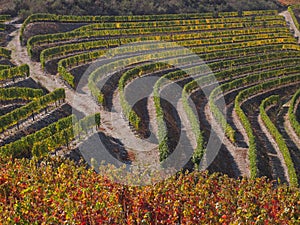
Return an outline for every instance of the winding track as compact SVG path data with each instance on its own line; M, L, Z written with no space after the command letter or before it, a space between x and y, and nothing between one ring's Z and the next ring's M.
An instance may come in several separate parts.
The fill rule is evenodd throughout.
M286 131L288 135L297 147L300 149L300 136L299 138L292 126L290 121L288 117L288 112L286 112L284 116L284 125L285 131Z
M300 138L295 132L288 118L288 116L287 111L286 114L284 116L284 125L285 131L286 131L288 135L297 147L300 149ZM295 37L299 37L298 42L300 45L300 32L297 28L295 24L289 11L285 11L279 14L283 16L284 16L287 22L288 21L290 25L290 28L295 31Z
M272 169L273 175L276 174L276 177L279 177L281 181L285 181L289 183L290 182L290 178L288 173L288 169L281 151L275 139L269 131L266 126L262 120L260 113L257 117L257 121L261 129L261 130L266 136L274 151L272 154L269 150L268 155L269 159L270 157L271 166L273 167ZM277 160L278 164L277 166L278 168L277 169L275 165L273 165L275 160ZM269 108L274 107L272 106L266 109L267 112ZM278 169L279 167L279 171Z
M287 11L285 11L279 14L280 15L284 16L286 21L289 22L290 26L291 29L294 30L295 33L294 36L299 38L298 41L299 45L300 43L300 32L295 25L295 24L290 13Z
M125 150L133 150L137 154L141 151L150 151L156 148L156 145L137 138L119 112L108 112L102 109L94 100L90 93L79 93L67 87L59 76L54 76L43 71L39 63L31 61L29 56L28 56L26 47L21 46L19 39L20 31L20 24L13 24L18 29L10 34L12 38L6 47L12 51L11 61L16 65L28 64L30 68L31 78L43 86L51 92L57 88L64 88L66 92L66 102L72 106L76 110L83 113L85 115L90 115L100 111L101 117L101 131L107 135L118 139L124 146ZM135 158L139 158L142 160L143 157L136 156ZM13 20L9 22L12 24Z
M250 175L249 170L249 165L247 153L247 148L237 148L239 147L233 145L227 138L228 137L224 137L223 142L230 152L234 157L236 161L238 168L243 176L248 176ZM218 135L221 131L219 125L215 120L214 116L211 115L211 110L210 110L208 105L206 105L205 110L205 114L210 124L216 124L215 129L215 133L216 131ZM297 29L295 25L289 12L287 11L283 11L285 12L280 13L280 15L284 16L286 20L286 21L290 23L290 27L295 31L295 37L300 37L300 31ZM234 110L230 113L232 114L233 121L237 126L238 130L239 130L248 143L247 136L244 129L240 124L236 114ZM287 179L288 181L287 169L281 153L278 149L277 145L273 147L275 147L277 151L277 154L284 168L284 175ZM262 124L259 116L258 118L259 124L261 125L262 131L263 132L270 137L269 133L267 131L264 127L263 122ZM285 125L290 128L290 125L286 119L285 121ZM294 142L298 142L295 136L293 138ZM300 42L300 38L299 39L299 44Z
M87 89L88 88L84 88L85 93L79 93L74 91L67 87L60 77L51 75L43 71L39 63L31 61L27 53L26 47L21 47L19 40L19 32L20 24L16 24L15 27L19 28L11 34L12 38L7 47L12 51L12 62L17 65L20 65L25 63L29 65L31 70L31 76L35 81L40 83L50 91L52 91L57 88L64 88L66 91L66 102L70 104L75 109L87 115L97 112L101 112L102 122L101 130L107 135L117 138L123 144L125 149L134 152L137 160L144 161L145 157L150 157L154 155L158 156L157 146L141 139L137 138L128 125L128 124L121 115L121 109L118 100L118 95L117 91L114 93L113 100L115 110L112 112L105 111L97 104ZM225 137L225 145L227 145L237 164L242 176L249 176L249 164L246 149L233 146ZM295 30L295 35L300 37L300 33L296 28L289 12L286 11L281 13L290 23L291 28ZM214 119L211 115L209 108L206 105L205 112L207 118L210 123L215 123ZM148 106L148 111L153 112L153 103ZM185 115L184 111L181 106L176 109L180 111L182 115ZM150 123L153 124L153 114L150 112ZM144 152L138 154L138 150L143 150ZM156 162L158 157L154 157L153 161ZM148 149L150 155L145 154Z

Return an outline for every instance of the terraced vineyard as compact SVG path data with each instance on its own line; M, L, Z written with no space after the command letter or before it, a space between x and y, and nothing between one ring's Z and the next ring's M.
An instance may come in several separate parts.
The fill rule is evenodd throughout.
M20 157L41 156L50 152L58 154L69 152L82 144L82 133L100 137L113 156L130 164L146 162L178 167L177 162L183 161L185 169L206 168L211 172L222 172L234 177L259 177L263 176L296 186L300 183L300 140L299 129L300 47L292 34L285 18L276 11L246 11L239 12L174 15L132 16L100 16L96 17L60 16L40 14L30 16L19 29L12 32L12 38L7 47L0 49L1 63L0 79L2 83L1 94L1 142L0 155ZM95 125L98 129L96 135L89 132ZM180 154L176 159L171 154L179 150ZM85 153L86 160L91 161L91 154ZM217 151L216 157L209 156L213 150ZM139 93L148 93L140 99ZM174 84L179 90L174 93ZM173 101L165 100L171 96ZM220 150L213 148L220 145ZM73 130L78 125L79 129Z
M12 51L2 47L0 48L1 56L1 65L0 78L1 86L0 90L1 96L1 108L0 117L1 135L0 152L1 157L39 157L53 153L66 152L70 149L75 148L76 143L74 142L77 136L84 134L93 127L94 123L88 122L93 119L93 115L86 117L77 117L72 115L72 108L65 100L65 90L62 88L58 88L50 92L37 81L31 77L30 68L28 64L17 65L12 58ZM73 124L78 124L78 130L73 130ZM9 25L3 25L5 31Z

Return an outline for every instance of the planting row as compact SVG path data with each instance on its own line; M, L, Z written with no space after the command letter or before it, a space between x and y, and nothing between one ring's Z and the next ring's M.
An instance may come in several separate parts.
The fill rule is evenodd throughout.
M248 99L249 97L261 92L275 88L278 88L283 85L298 82L300 81L300 75L298 74L294 74L296 75L291 75L275 79L270 80L241 91L239 93L236 97L235 100L234 110L235 110L242 124L246 131L247 135L249 139L249 155L250 167L251 177L256 177L258 173L257 164L257 150L255 138L251 124L245 113L241 107L241 103L242 104L244 100ZM293 179L293 176L290 178Z
M273 95L263 100L260 106L260 115L264 123L268 130L274 138L284 158L285 163L287 166L289 178L289 182L291 186L298 186L298 183L297 176L291 156L289 152L289 150L283 137L278 130L276 126L271 120L268 115L266 109L267 111L268 107L273 106L279 104L279 100L280 100L278 95Z
M212 38L216 41L218 41L217 36L220 42L239 41L234 39L239 36L261 34L260 38L275 37L287 37L288 33L286 28L271 28L261 29L253 28L255 29L232 30L220 31L208 32L176 34L173 35L151 36L140 38L120 38L116 40L102 40L96 41L86 42L75 44L70 44L62 45L44 49L40 55L40 60L43 67L44 68L47 61L57 58L66 56L69 54L78 54L81 52L88 51L101 48L106 48L118 46L133 42L152 40L153 41L169 41L173 42L175 41L196 39L205 38ZM229 37L226 40L225 37ZM256 39L259 37L257 35Z
M241 22L236 23L220 24L211 24L183 26L166 27L158 28L143 28L129 29L127 35L142 35L154 33L169 33L197 31L205 31L223 29L238 29L254 27L284 27L287 23L281 18L277 20L266 21L250 22L241 23ZM54 43L72 41L76 40L77 43L80 40L90 39L103 38L103 36L107 36L111 33L117 35L121 35L117 31L111 30L107 31L103 30L98 31L78 32L70 32L51 34L41 35L37 35L30 38L27 43L27 49L30 55L33 48L40 45ZM122 35L125 35L123 31Z
M35 114L33 113L38 113L48 107L53 103L56 103L57 101L64 100L65 98L65 90L63 89L56 89L56 90L48 94L33 100L24 106L23 106L12 111L11 112L0 117L0 122L1 132L3 132L10 127L16 125L18 126L20 122L21 121L28 118L29 116L33 116Z
M253 21L251 22L258 21L262 21L282 19L283 18L277 15L272 15L274 16L266 16L246 17L234 18L230 17L211 19L176 20L166 21L135 22L111 23L98 23L85 26L78 28L71 32L81 31L85 31L85 32L94 30L115 29L117 30L122 29L127 29L138 28L149 27L147 28L154 27L163 27L182 26L193 25L210 24L227 23L246 22ZM125 30L124 34L125 34L129 33Z
M16 67L9 68L1 70L0 71L0 81L15 80L13 79L20 78L25 78L30 76L30 69L28 65L26 64Z
M200 82L202 85L206 84L206 85L214 81L214 78L221 80L232 78L256 71L260 71L274 68L278 68L286 66L294 66L298 65L300 58L288 58L295 56L299 56L299 52L284 52L282 53L271 53L268 55L259 55L241 59L222 61L208 64L213 71L223 69L221 72L202 77L189 83L185 88L185 93L183 93L183 97L195 89L199 88L197 84ZM125 85L132 80L149 73L150 74L158 70L168 68L171 66L164 63L154 63L152 64L146 64L127 71L120 79L119 84L120 100L125 116L136 130L140 128L141 119L133 110L129 105L125 98L124 91ZM203 146L199 144L202 142L202 136L197 122L196 124L196 117L190 109L186 100L185 104L184 104L190 120L194 127L193 130L198 141L199 151L197 152L203 152ZM185 68L189 75L196 75L192 73L201 71L205 66L201 65L197 66L193 65L193 66ZM182 62L188 64L194 62L191 60L183 60L180 62L182 58L174 58L173 60L169 59L168 63L174 62L178 65L183 66ZM175 73L177 78L186 76L186 72L182 71L172 72L172 78L175 79L173 76ZM263 61L271 61L269 62L245 66L242 65ZM244 66L242 67L233 69L232 66ZM165 136L160 139L165 140ZM163 78L168 77L171 75L167 75ZM225 70L225 68L231 68L231 69ZM201 160L202 153L199 156ZM283 58L288 57L287 59Z
M1 47L0 48L0 57L4 57L5 58L10 59L11 55L11 51L5 48Z
M7 145L0 147L0 153L1 157L13 156L14 157L35 156L40 157L59 148L63 146L67 146L68 147L72 140L81 135L85 134L94 127L99 127L100 123L100 114L96 114L84 118L78 121L74 115L64 118L63 118L36 132L20 139Z
M298 49L299 47L298 45L288 44L281 44L282 39L270 39L268 40L254 41L238 43L231 44L215 45L212 46L192 48L191 50L195 53L204 54L199 56L204 60L223 58L226 56L228 57L233 56L242 56L246 54L269 51L273 50L273 51L293 49ZM93 61L102 57L105 52L102 50L73 56L62 60L58 64L58 70L61 76L74 88L74 76L68 71L76 66L92 62ZM138 49L139 46L135 46L130 48L125 52L129 53L133 49ZM290 39L288 40L294 42L294 39ZM225 50L223 52L217 50ZM142 46L147 47L147 44ZM118 53L118 47L116 51ZM111 51L112 53L116 50ZM126 48L122 48L126 50Z
M300 26L297 18L296 17L295 13L294 12L295 9L300 9L300 5L293 5L288 7L288 11L292 17L294 23L297 29L300 30Z
M279 61L275 66L271 64L267 63L266 65L262 64L257 64L259 69L265 68L261 66L267 66L273 70L251 74L244 78L236 79L228 83L223 84L218 87L214 89L209 98L209 102L211 110L213 113L216 119L220 124L224 130L227 137L234 143L236 140L235 135L235 131L227 122L223 114L220 110L215 103L215 99L224 92L227 92L234 89L260 81L285 75L298 72L300 68L297 64L297 60L292 59L288 59L287 61L283 60ZM244 67L240 69L237 69L241 72L248 72L248 73L252 71L251 67ZM277 69L276 67L280 67L278 66L282 66L285 68ZM288 62L292 63L290 67L285 67L290 63Z
M34 14L30 16L26 19L22 25L20 33L20 40L23 45L24 43L23 38L23 34L26 28L30 23L51 21L52 22L59 22L68 23L66 22L75 23L73 22L82 23L90 23L101 22L99 23L108 22L117 22L140 21L149 21L172 20L196 19L209 18L213 18L213 16L222 17L234 17L240 14L237 12L219 12L217 16L212 13L184 14L176 14L154 15L142 15L120 16L71 16L48 14ZM271 10L267 11L248 11L242 12L242 16L252 16L273 15L277 15L277 11Z
M19 100L19 99L24 100L33 100L37 98L42 97L43 94L44 96L44 91L41 89L25 88L13 87L11 88L0 88L0 101L4 101Z
M0 15L0 22L5 22L11 19L11 16L9 15Z
M292 126L298 136L299 138L300 136L300 125L298 121L295 113L297 109L297 102L299 105L300 93L300 88L293 96L291 100L290 106L288 112L288 116Z
M193 48L193 53L198 53L202 60L222 59L225 57L240 57L246 54L254 54L271 51L278 52L276 51L298 50L299 46L295 44L282 44L282 43L267 45L262 45L258 42L256 47L254 44L253 47L247 47L240 49L232 49L228 48L229 50L210 52L212 53L203 54L205 49L203 48ZM59 61L58 66L58 70L61 76L72 86L74 86L74 77L69 71L73 68L77 66L87 64L100 58L106 53L104 49L99 51L95 51L81 54L66 58ZM117 52L123 49L128 49L123 47L115 49L110 52ZM143 46L147 46L145 43ZM128 51L129 53L129 48Z
M279 35L283 37L288 35L288 31L287 28L251 28L253 29L229 30L220 31L204 32L197 32L168 35L153 36L153 38L149 37L140 40L174 41L195 39L206 38L204 39L219 37L220 39L223 37L244 36L245 35L265 34L266 36L261 37L267 37L272 34L278 37ZM40 56L40 60L43 67L44 67L46 62L55 58L63 57L69 54L92 50L100 48L108 48L111 46L119 46L130 42L126 40L134 41L132 39L118 38L118 41L112 40L103 40L87 42L62 45L45 49L41 52ZM231 40L234 41L233 37Z

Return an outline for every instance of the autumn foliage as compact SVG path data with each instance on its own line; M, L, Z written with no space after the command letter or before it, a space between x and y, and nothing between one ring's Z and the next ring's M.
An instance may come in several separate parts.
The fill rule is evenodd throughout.
M0 224L300 224L300 194L298 189L292 189L284 185L275 188L272 183L263 178L253 180L239 179L233 179L216 174L210 175L206 173L195 172L188 174L182 174L152 186L136 187L125 186L112 182L107 178L83 167L62 159L52 158L39 162L32 160L16 160L12 161L1 160L0 179Z
M279 0L280 3L284 5L290 5L299 4L299 0Z

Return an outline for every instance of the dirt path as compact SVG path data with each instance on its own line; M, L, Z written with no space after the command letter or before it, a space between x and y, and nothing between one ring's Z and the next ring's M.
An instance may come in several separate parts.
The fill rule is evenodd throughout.
M300 151L300 138L296 133L293 127L292 126L291 122L289 119L288 111L290 107L291 100L290 98L288 102L282 106L282 116L281 114L282 122L283 126L280 127L283 132L286 133L287 137L289 137L290 141L292 141L295 147L299 149ZM295 106L296 110L300 102L300 98L298 102L296 102Z
M5 21L4 25L5 24L6 25L10 25L14 23L15 23L21 19L18 17L17 17L13 18L13 19L9 21ZM23 25L21 24L15 24L16 29L17 28L19 28Z
M157 145L136 137L133 131L129 128L128 121L126 121L124 117L122 112L122 108L120 104L119 97L118 89L117 89L114 94L113 99L113 110L110 112L104 111L104 117L108 118L111 117L110 121L106 121L106 122L108 126L112 126L113 129L116 129L115 133L117 137L124 137L124 142L128 143L127 146L130 150L134 151L147 152L157 148ZM131 141L131 140L135 140L136 141Z
M50 115L63 106L63 104L57 106L53 106L53 105L47 108L47 111L44 111L44 110L38 114L34 116L34 120L32 116L29 117L25 120L20 123L21 124L15 125L13 126L4 131L5 132L0 133L0 143L5 142L6 138L11 136L14 135L19 132L24 130L31 126L34 123L38 123L43 120L48 116Z
M114 137L120 141L124 146L126 150L139 151L149 151L157 148L153 144L144 141L136 137L128 125L128 124L121 115L120 105L118 100L115 101L116 112L108 112L104 110L98 105L90 94L82 94L74 91L67 87L59 76L54 76L47 73L42 70L40 63L31 61L28 55L26 47L21 46L19 39L19 29L11 33L12 38L7 47L8 49L12 50L11 60L15 65L28 64L30 68L31 78L38 82L43 86L50 91L52 91L57 88L64 88L66 92L66 102L72 106L76 110L81 112L85 115L90 115L100 111L102 122L102 130L106 135ZM20 27L20 25L16 23L16 28ZM140 158L146 157L144 156Z
M149 125L152 137L149 137L150 141L152 139L157 141L158 133L158 128L156 118L156 113L155 108L154 97L152 96L148 97L147 108L149 116Z
M240 175L246 177L250 177L250 166L248 154L248 149L246 148L242 148L234 146L229 139L225 136L224 136L222 141L225 146L226 146L228 150L235 160L236 163L239 170L239 172L237 172L237 174L240 172ZM209 104L206 104L205 108L205 112L206 116L207 119L218 136L220 137L223 132L221 127L212 114L211 110L210 109Z
M298 42L299 44L300 42L300 32L295 25L294 21L293 21L292 17L288 11L285 11L279 14L280 15L284 16L286 21L289 22L290 26L291 29L294 30L295 33L294 34L295 37L299 37Z
M12 50L11 61L17 65L28 64L30 67L31 78L38 82L43 86L51 92L57 88L64 88L66 92L66 102L73 106L77 110L85 114L85 115L89 115L99 111L100 108L94 101L90 96L82 94L77 93L74 91L69 89L64 83L58 76L53 76L48 74L43 71L39 63L31 61L28 55L26 48L21 46L19 39L19 30L17 30L11 33L12 39L9 43L7 47L8 49Z
M249 138L246 132L246 130L244 126L242 124L235 110L233 109L232 108L232 113L233 123L234 123L236 127L242 135L247 145L249 146ZM233 102L232 104L234 104Z
M256 139L258 156L259 159L258 168L262 175L269 176L273 179L281 178L279 179L282 181L290 182L289 181L287 166L285 162L282 154L276 142L265 126L259 115L259 105L260 99L264 99L272 94L280 94L284 96L287 94L279 92L279 90L289 88L291 84L280 86L257 94L252 96L246 100L242 103L246 109L244 110L248 111L247 116L249 118ZM267 162L270 165L268 170L266 166Z
M290 179L288 174L288 170L285 161L276 141L270 133L268 129L266 127L264 123L261 118L261 115L258 115L257 120L260 127L262 131L266 136L276 152L276 154L271 155L271 153L269 153L269 156L272 157L276 157L280 162L282 169L283 167L284 176L287 182L290 183Z
M287 112L284 116L284 127L287 133L297 147L299 150L300 148L300 139L293 128L288 117L288 113Z
M181 130L186 132L186 135L193 149L196 149L197 145L197 141L195 136L192 130L192 128L189 120L183 106L182 99L181 97L177 104L177 107L178 113L180 117L182 125L182 126Z

